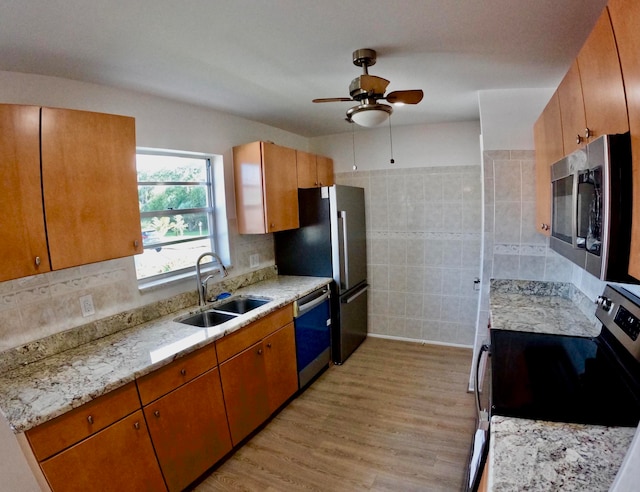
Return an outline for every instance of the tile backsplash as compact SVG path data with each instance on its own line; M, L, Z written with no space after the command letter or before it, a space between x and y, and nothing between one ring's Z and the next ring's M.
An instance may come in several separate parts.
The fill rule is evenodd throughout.
M142 293L138 288L133 258L129 257L66 269L4 282L0 282L0 352L16 347L129 310L162 301L185 292L196 292L194 279L190 278L181 283ZM273 235L238 235L235 219L229 219L229 237L232 265L229 276L236 277L274 265ZM79 297L91 294L96 314L83 318ZM258 267L250 268L249 256L258 253L259 263Z
M473 281L480 276L482 206L481 166L447 166L439 167L362 171L336 174L336 183L364 187L367 216L368 278L370 285L369 308L369 332L373 334L415 340L466 345L473 345L479 294Z

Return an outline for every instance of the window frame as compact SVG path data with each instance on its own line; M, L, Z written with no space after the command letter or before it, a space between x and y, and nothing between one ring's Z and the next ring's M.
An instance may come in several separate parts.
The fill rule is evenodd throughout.
M228 224L221 224L221 218L226 216L224 192L224 175L222 163L222 156L213 154L165 149L141 147L136 147L136 159L139 154L184 158L201 159L206 161L206 181L137 181L137 186L206 186L207 207L203 207L177 210L162 210L146 212L140 211L141 224L144 217L163 217L179 215L186 213L205 213L207 217L209 234L192 239L173 239L142 246L144 250L171 245L199 241L209 239L209 251L217 252L222 259L226 267L230 268L229 246L221 239L228 236ZM195 273L195 262L191 266L142 278L138 277L136 267L136 276L140 290L193 277Z

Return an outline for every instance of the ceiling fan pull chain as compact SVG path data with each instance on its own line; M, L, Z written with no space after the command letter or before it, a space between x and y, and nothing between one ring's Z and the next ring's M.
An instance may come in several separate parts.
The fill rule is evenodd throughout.
M353 122L350 122L352 126L351 125L352 133L352 141L353 161L353 171L357 171L356 159L355 146L355 133L354 129Z
M389 122L389 127L390 147L390 153L391 157L390 160L390 164L394 164L395 162L394 158L393 157L393 149L392 134L391 123L391 119L390 116L388 120Z

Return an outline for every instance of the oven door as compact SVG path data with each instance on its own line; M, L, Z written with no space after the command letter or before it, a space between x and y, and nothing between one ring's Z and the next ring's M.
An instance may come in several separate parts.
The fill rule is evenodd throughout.
M491 374L490 349L489 345L484 344L481 348L476 361L474 373L474 387L477 415L477 423L475 432L472 440L465 484L465 491L477 491L487 459L489 444L489 428L491 409Z

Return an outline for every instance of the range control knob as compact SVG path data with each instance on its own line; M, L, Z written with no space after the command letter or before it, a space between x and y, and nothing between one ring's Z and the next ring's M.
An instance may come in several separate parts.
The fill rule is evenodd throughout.
M599 296L596 300L596 304L598 304L603 310L607 312L611 309L612 305L612 301L608 298L604 296Z

